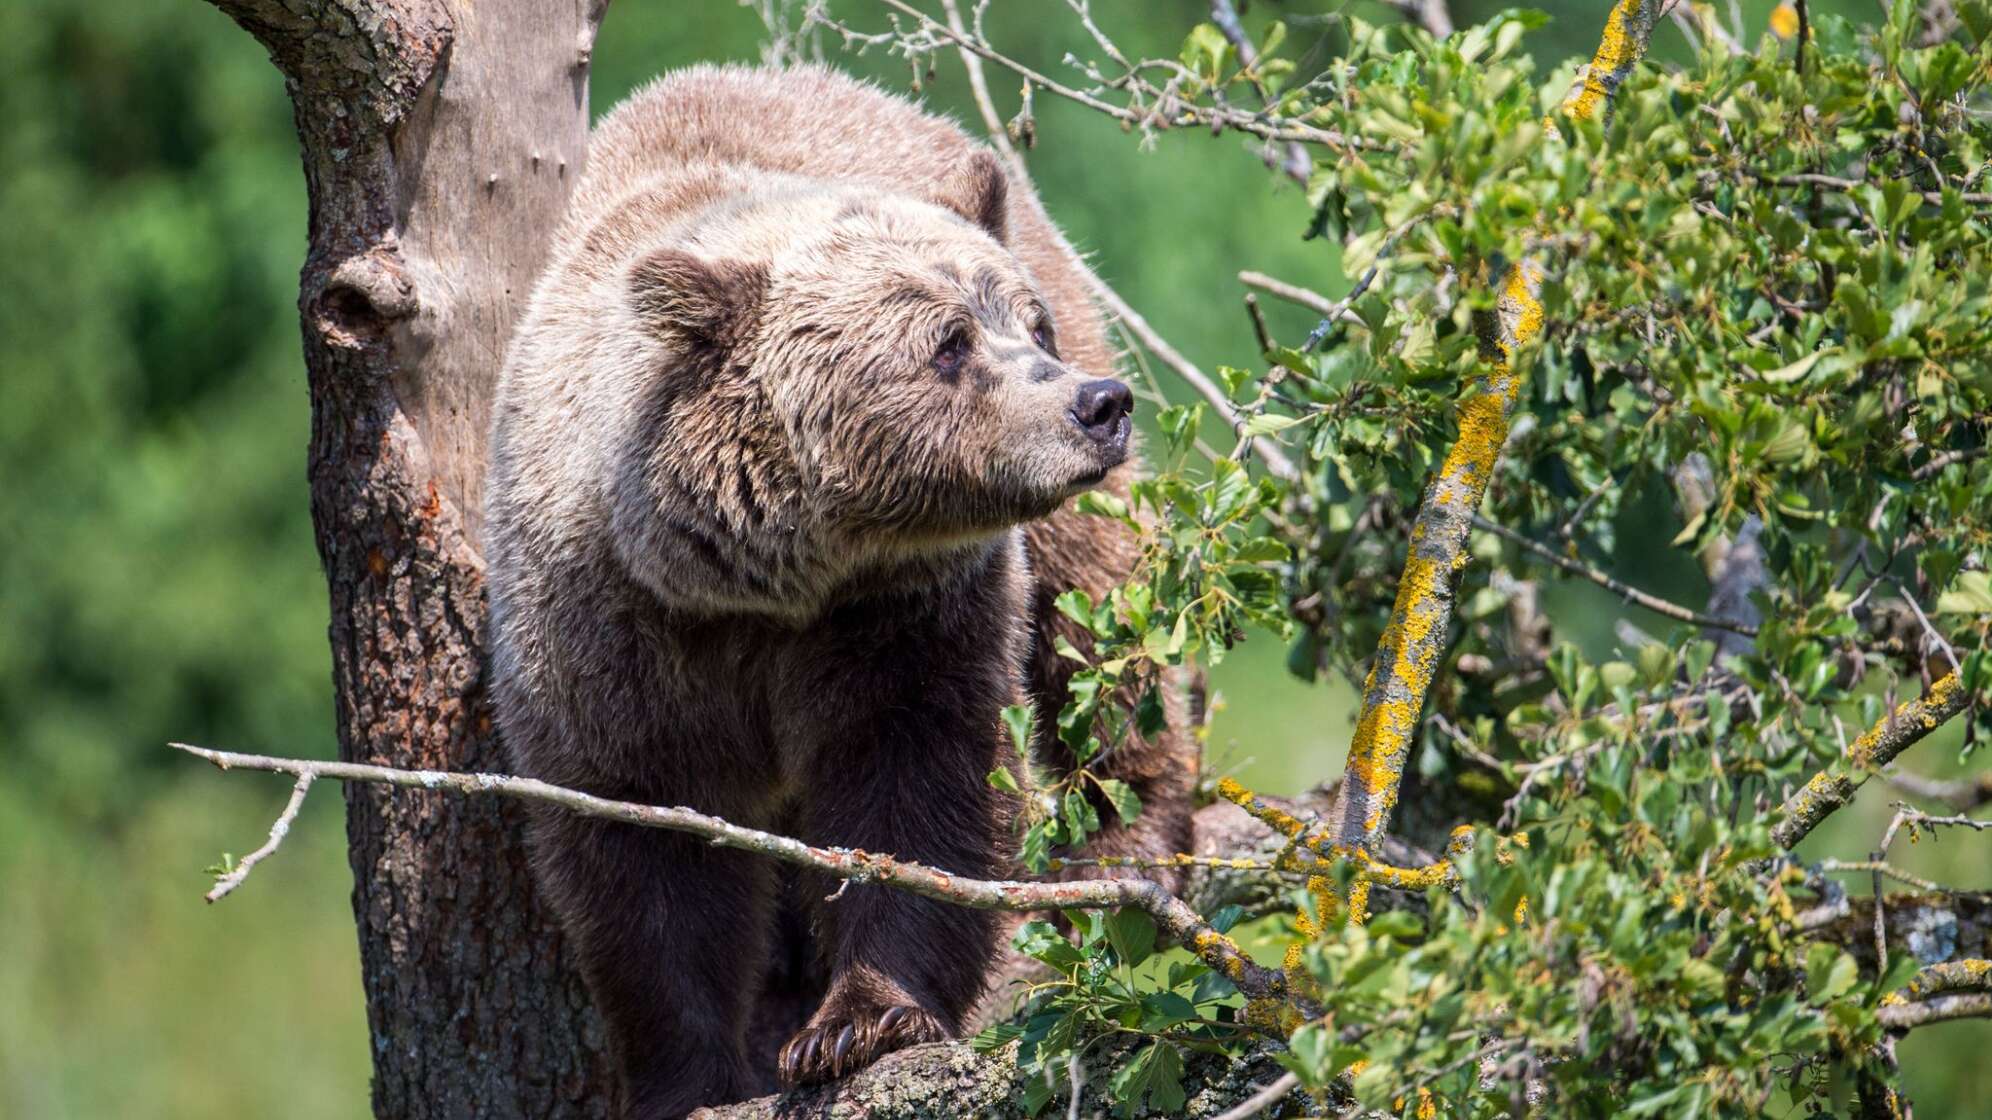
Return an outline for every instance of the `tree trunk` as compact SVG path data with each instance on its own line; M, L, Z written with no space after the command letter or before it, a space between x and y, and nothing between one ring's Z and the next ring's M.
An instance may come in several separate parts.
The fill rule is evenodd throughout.
M588 55L607 0L213 0L269 49L293 99L310 199L309 250L302 272L300 306L313 416L309 472L317 540L331 594L331 634L341 757L386 765L462 770L503 770L483 681L484 583L478 550L484 447L492 390L512 329L586 152ZM536 901L519 842L520 813L490 804L353 785L346 789L354 899L374 1056L373 1109L378 1117L605 1117L611 1097L601 1029L551 915Z

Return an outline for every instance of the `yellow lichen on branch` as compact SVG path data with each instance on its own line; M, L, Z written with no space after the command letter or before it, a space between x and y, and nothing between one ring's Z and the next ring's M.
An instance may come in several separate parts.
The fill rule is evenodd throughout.
M1510 268L1499 298L1496 323L1487 340L1487 365L1473 392L1460 405L1457 437L1427 491L1411 533L1411 553L1400 577L1394 606L1370 673L1338 803L1334 829L1336 842L1366 851L1373 850L1392 809L1423 704L1443 651L1452 616L1455 579L1467 560L1466 539L1506 438L1523 381L1514 364L1518 352L1540 334L1543 318L1539 294L1541 270L1524 261Z
M1972 692L1964 688L1956 671L1935 680L1923 696L1900 704L1847 747L1844 757L1812 777L1782 804L1782 819L1772 830L1773 839L1782 847L1790 849L1833 812L1848 802L1872 773L1968 707Z
M1224 778L1218 783L1218 793L1290 841L1286 849L1269 865L1271 869L1289 872L1313 872L1306 882L1313 909L1303 905L1295 919L1303 941L1314 939L1348 919L1360 923L1367 917L1367 899L1371 885L1407 891L1454 885L1459 881L1452 861L1473 848L1474 829L1463 825L1454 830L1447 844L1447 857L1420 867L1397 867L1377 860L1362 848L1338 843L1327 829L1309 825L1280 808L1266 802L1231 778ZM1351 894L1346 904L1334 893L1328 872L1340 861L1351 863ZM1299 948L1290 946L1287 964L1290 975L1297 966ZM1504 837L1504 844L1527 845L1525 836Z
M1590 119L1609 107L1611 99L1643 54L1663 7L1659 0L1618 0L1609 15L1599 46L1576 88L1565 100L1565 110L1575 119Z
M1466 545L1474 514L1485 495L1524 383L1516 358L1543 331L1542 266L1524 259L1510 266L1502 277L1496 312L1484 329L1484 370L1459 405L1457 438L1428 487L1410 533L1410 547L1389 620L1365 683L1363 702L1330 829L1335 843L1373 853L1396 802L1404 768L1453 617L1455 580L1467 561ZM1573 117L1588 118L1609 107L1610 100L1644 52L1660 10L1659 0L1618 0L1611 12L1597 53L1564 106Z

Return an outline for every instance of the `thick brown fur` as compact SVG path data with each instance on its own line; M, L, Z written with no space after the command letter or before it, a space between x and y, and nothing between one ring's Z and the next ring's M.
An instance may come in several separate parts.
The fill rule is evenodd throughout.
M1028 698L1049 729L1074 666L1051 651L1055 635L1087 645L1050 603L1069 586L1101 595L1133 570L1137 544L1119 525L1073 512L1067 499L1096 484L1127 492L1125 393L1079 263L1027 192L954 125L832 71L698 67L653 82L607 116L501 376L493 439L488 542L496 697L502 732L520 772L619 799L687 806L818 843L886 852L974 877L1010 873L1006 807L984 780L1004 752L999 709ZM672 834L549 813L535 816L530 837L537 880L574 940L621 1066L623 1114L652 1120L791 1083L840 1075L898 1046L960 1032L999 951L994 917L873 886L833 884ZM1119 855L1186 851L1195 751L1174 689L1167 733L1116 745L1094 770L1132 783L1148 807L1132 829L1109 828L1095 850ZM1037 744L1047 764L1061 765L1048 733Z

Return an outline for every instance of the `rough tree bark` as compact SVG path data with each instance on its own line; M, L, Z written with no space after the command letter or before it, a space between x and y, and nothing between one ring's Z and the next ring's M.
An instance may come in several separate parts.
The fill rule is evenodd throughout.
M212 0L267 47L293 100L310 200L309 247L301 278L300 308L313 418L308 468L317 541L327 578L340 754L349 760L444 769L502 768L483 689L483 575L477 547L484 440L491 392L513 323L585 154L589 52L607 0ZM346 790L354 899L374 1056L373 1109L378 1117L604 1116L608 1097L601 1031L551 916L536 902L520 851L516 809L356 786Z

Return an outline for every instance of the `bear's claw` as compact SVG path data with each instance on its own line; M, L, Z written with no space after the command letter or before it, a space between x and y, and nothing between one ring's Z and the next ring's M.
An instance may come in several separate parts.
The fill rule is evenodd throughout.
M885 1008L858 1009L813 1023L800 1031L783 1046L779 1059L779 1072L784 1086L793 1087L835 1079L867 1066L884 1054L909 1045L948 1038L943 1026L925 1011L915 1006L898 1005Z

